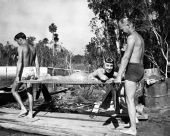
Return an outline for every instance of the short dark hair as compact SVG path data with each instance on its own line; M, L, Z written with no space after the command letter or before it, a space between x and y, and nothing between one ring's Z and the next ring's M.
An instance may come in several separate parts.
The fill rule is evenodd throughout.
M17 34L16 34L14 38L15 41L21 38L24 39L26 39L26 35L22 32L21 32Z

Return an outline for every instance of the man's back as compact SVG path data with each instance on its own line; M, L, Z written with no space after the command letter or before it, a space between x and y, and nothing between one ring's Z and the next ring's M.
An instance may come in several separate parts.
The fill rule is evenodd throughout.
M21 49L22 47L23 59L22 57L23 62L23 66L25 67L34 66L35 64L36 52L35 48L31 45L30 46L27 42L27 44L22 46Z
M128 62L133 63L138 63L143 64L144 49L144 41L142 37L136 32L132 33L128 38L128 40L134 40L134 46L131 57L130 56L130 61Z

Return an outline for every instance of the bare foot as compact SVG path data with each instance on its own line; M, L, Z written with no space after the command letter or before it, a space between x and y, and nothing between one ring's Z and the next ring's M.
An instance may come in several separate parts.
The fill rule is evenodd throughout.
M31 112L29 112L27 116L29 118L33 118L33 113Z
M126 129L120 130L120 132L126 134L136 136L137 134L137 130L133 130L132 128L128 128L130 129Z
M22 109L18 116L19 118L22 117L26 116L27 112L27 110L26 109Z

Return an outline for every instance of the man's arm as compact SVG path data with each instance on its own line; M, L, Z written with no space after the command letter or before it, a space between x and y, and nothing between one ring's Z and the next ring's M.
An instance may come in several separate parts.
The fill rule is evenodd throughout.
M40 75L40 70L38 58L37 53L36 55L35 62L36 72L36 76L39 77Z
M21 78L21 71L23 67L23 51L21 47L18 47L18 59L17 64L16 77L16 81L19 81Z
M114 72L113 74L113 78L117 77L118 73L119 72Z
M127 65L130 59L134 48L135 42L134 36L129 36L127 40L127 47L123 56L121 60L121 62L117 76L116 80L119 82L121 82L122 76L124 73Z
M93 72L89 74L89 78L94 79L96 79L96 77L98 74L98 69Z
M100 80L101 81L105 81L109 79L104 73L105 70L102 68L98 68L98 69L94 71L94 72L89 75L91 79Z

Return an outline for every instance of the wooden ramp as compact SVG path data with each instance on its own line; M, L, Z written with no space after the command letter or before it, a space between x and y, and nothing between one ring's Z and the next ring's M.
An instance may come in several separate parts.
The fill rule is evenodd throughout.
M37 113L35 117L32 119L28 119L27 117L19 118L17 116L20 110L16 110L7 108L1 108L0 111L0 126L4 128L11 129L24 132L43 135L56 136L119 136L120 132L116 131L115 127L115 123L116 125L118 124L115 119L113 119L109 117L98 116L94 118L89 117L89 115L80 114L60 113L41 112Z

